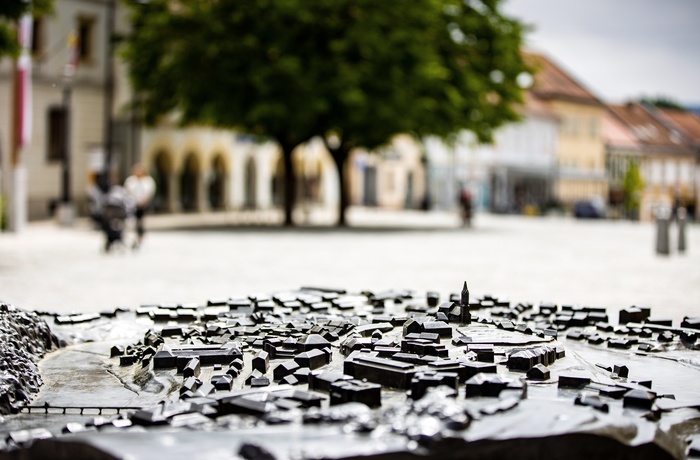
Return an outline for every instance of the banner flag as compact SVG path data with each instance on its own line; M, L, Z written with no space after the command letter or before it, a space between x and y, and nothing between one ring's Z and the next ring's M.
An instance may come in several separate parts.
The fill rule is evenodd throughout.
M19 22L18 35L18 40L21 49L21 53L17 63L17 73L18 109L18 147L22 148L30 143L32 132L32 112L31 51L32 25L32 18L31 14L24 14Z

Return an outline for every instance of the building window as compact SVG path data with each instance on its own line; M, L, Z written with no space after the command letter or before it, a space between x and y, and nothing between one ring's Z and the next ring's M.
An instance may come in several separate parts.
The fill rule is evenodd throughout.
M598 124L598 120L593 117L590 119L590 123L589 127L590 131L590 136L595 139L598 135L599 131Z
M687 162L679 163L679 179L680 183L687 186L692 184L692 169L691 164Z
M566 135L569 131L570 119L567 115L562 118L561 126L560 124L561 133L562 135Z
M32 24L31 51L32 56L38 59L42 59L45 49L45 22L42 18L34 17Z
M77 32L78 44L78 58L81 63L91 62L94 58L94 40L95 20L94 18L80 17L78 20Z
M579 131L579 122L578 117L574 116L565 116L562 126L562 134L569 135L567 136L573 137L577 136Z
M65 156L64 153L65 145L66 125L67 117L65 108L61 106L54 106L48 108L48 124L47 161L51 162L63 160Z
M663 185L663 165L661 161L656 159L651 161L650 168L650 175L651 181L653 185Z
M668 186L673 186L676 182L676 170L674 162L671 160L667 160L664 165L664 181L663 185Z

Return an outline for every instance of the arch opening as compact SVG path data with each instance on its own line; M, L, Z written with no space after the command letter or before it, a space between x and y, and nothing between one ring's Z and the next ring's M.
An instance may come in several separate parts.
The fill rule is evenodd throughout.
M257 208L257 176L256 165L253 157L249 157L246 161L244 173L244 196L243 205L244 209L252 210Z
M222 155L218 154L214 158L212 162L208 183L208 197L210 208L213 210L220 210L224 209L226 204L225 195L227 176L226 166Z
M180 197L181 207L183 211L194 211L197 209L199 184L200 168L198 159L194 153L189 153L185 158L185 159L180 177Z
M274 206L278 207L282 207L284 204L284 195L285 173L284 159L280 154L276 163L271 185L272 191L272 201Z
M165 151L160 151L155 154L151 167L151 175L154 179L156 183L156 189L152 205L153 212L164 212L169 210L170 194L171 192L169 184L172 171L172 160L170 154Z

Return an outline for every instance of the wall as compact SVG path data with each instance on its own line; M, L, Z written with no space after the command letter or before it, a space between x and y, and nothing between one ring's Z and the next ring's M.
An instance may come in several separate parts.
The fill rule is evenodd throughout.
M555 194L560 201L570 205L576 200L597 197L606 198L608 193L605 170L605 152L604 139L602 133L602 124L604 113L604 107L585 104L579 104L566 101L552 101L549 106L558 116L561 120L559 132L559 145L557 157L559 176L555 189Z

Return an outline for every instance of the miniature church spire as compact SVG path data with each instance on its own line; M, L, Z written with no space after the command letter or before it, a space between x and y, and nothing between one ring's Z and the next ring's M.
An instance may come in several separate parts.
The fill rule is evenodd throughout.
M469 309L469 291L467 286L467 282L465 281L461 292L460 305L460 324L470 324L471 320L471 317Z
M461 295L461 300L460 305L464 306L468 306L469 304L469 292L466 281L464 281L463 290L462 288Z

